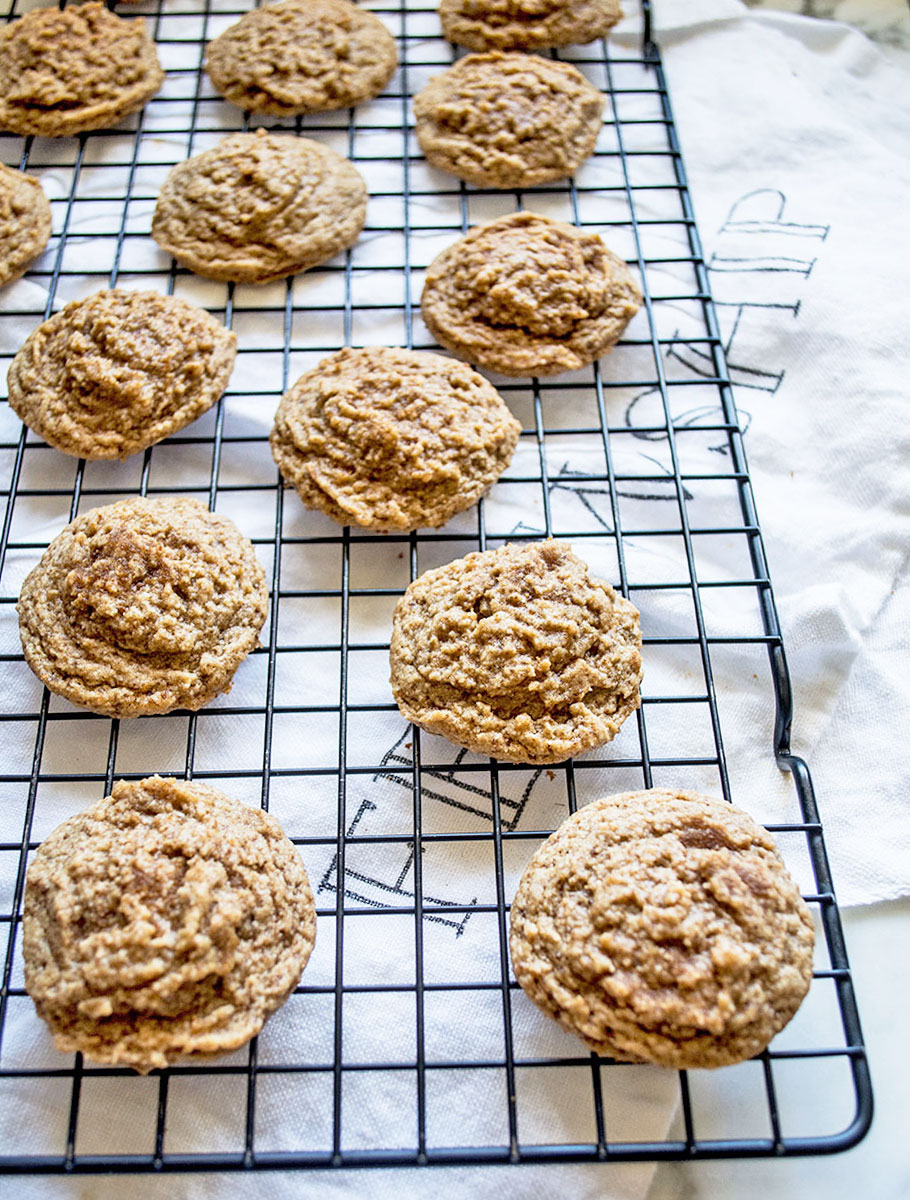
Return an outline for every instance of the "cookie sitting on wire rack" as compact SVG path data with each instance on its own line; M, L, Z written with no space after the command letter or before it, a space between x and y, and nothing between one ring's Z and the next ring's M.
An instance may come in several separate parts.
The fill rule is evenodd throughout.
M605 98L575 66L534 55L498 52L465 56L443 74L433 77L414 98L417 138L430 164L478 186L498 188L523 188L572 176L593 152L601 126Z

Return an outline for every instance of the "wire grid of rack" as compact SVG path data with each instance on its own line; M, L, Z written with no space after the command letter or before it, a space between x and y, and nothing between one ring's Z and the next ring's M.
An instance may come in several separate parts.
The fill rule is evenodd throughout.
M356 110L264 124L327 140L364 172L372 195L365 233L351 252L303 276L263 288L205 284L167 259L147 238L153 202L168 167L252 122L213 93L201 69L204 45L244 11L234 0L164 0L143 6L169 77L161 94L117 129L59 141L0 135L4 161L40 175L53 200L55 234L46 252L2 299L0 334L6 362L29 330L68 300L114 284L173 291L218 312L239 333L239 364L223 401L191 428L123 464L65 461L2 411L3 500L0 595L4 705L0 1039L0 1108L7 1114L0 1170L153 1171L398 1164L602 1161L830 1152L857 1142L871 1119L871 1090L842 934L808 770L789 750L790 697L786 665L724 355L647 1L640 50L595 43L559 54L577 64L609 97L598 151L574 181L521 193L485 192L427 170L414 140L409 97L452 59L431 1L369 4L397 35L401 68L381 98ZM533 1010L509 975L508 901L530 853L570 810L601 793L658 784L699 786L750 806L774 763L733 763L725 757L726 678L753 679L779 766L790 772L794 819L769 821L818 921L819 949L806 1012L758 1060L718 1073L672 1073L596 1059ZM113 781L157 772L197 777L274 811L305 857L318 900L317 952L293 997L254 1043L224 1060L176 1066L145 1079L54 1052L24 992L18 923L28 855L59 820L109 791ZM274 403L300 371L343 344L433 345L419 319L420 272L434 254L479 219L526 206L597 228L641 273L645 310L602 366L572 376L500 385L524 427L518 456L489 498L442 530L386 537L339 528L282 490L266 444ZM646 675L642 709L608 748L546 772L494 763L405 727L391 702L385 667L390 610L410 579L427 567L511 539L563 536L642 608ZM236 518L269 568L272 605L261 648L241 668L233 691L203 711L119 723L76 710L46 693L23 666L13 612L20 582L54 533L79 511L133 493L195 495ZM746 1128L720 1081L759 1097L762 1120ZM822 1096L839 1098L834 1126L812 1126ZM718 575L711 564L721 543L738 566ZM233 1121L213 1139L198 1113ZM130 1110L128 1134L105 1114ZM278 1110L296 1117L274 1131Z

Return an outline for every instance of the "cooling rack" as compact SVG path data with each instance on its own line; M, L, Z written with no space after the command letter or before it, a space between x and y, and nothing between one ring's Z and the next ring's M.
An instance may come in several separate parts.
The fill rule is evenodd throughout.
M204 44L245 11L235 0L167 0L129 7L149 21L169 76L161 94L117 129L57 141L0 135L3 161L41 177L53 203L55 236L25 278L0 295L0 349L7 363L28 332L65 302L112 284L172 291L209 308L239 333L238 365L223 401L189 429L123 464L75 462L44 446L0 404L3 505L0 622L4 732L0 756L0 1039L0 1168L10 1172L142 1172L368 1165L606 1161L828 1153L852 1145L867 1131L873 1102L850 974L808 766L789 750L791 703L787 669L730 381L648 4L640 9L641 37L562 51L609 97L598 150L574 181L515 193L471 188L427 168L414 139L409 97L453 59L431 1L369 4L397 35L401 68L381 98L354 110L262 124L315 136L354 159L371 189L367 227L356 247L326 266L264 288L209 284L176 267L147 237L155 197L169 166L254 122L215 96L201 70ZM251 1046L213 1063L177 1066L144 1078L55 1052L24 991L18 923L28 856L56 823L109 791L113 781L157 772L197 777L274 812L303 853L318 901L317 949L297 991ZM814 980L802 1012L757 1060L718 1072L669 1072L597 1059L535 1011L511 979L507 949L508 902L529 855L569 811L602 793L664 784L696 787L731 798L769 824L814 913L819 933ZM266 438L278 397L301 371L344 344L434 347L418 316L422 270L437 251L475 223L519 206L594 227L639 270L646 303L619 346L599 367L548 381L496 381L524 427L514 464L486 500L439 531L380 536L336 526L281 489ZM646 672L641 711L604 750L544 771L493 763L405 726L390 699L386 661L391 608L411 577L470 550L552 535L563 538L641 608ZM78 512L128 494L194 494L239 522L270 572L271 612L261 646L240 669L233 691L202 711L118 723L77 710L46 693L23 665L14 605L23 578L54 534ZM737 734L744 718L768 727L766 758L742 762Z

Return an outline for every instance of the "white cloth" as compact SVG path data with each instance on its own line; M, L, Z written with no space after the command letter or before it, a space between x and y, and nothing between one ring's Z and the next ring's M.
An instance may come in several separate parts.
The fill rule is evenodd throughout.
M794 748L805 753L815 774L840 897L853 904L907 891L908 836L900 786L907 783L901 732L908 713L900 656L905 639L907 440L897 375L906 297L899 244L906 176L907 82L861 37L837 26L749 13L735 0L662 1L656 11L689 175L742 410L750 419L746 442L797 694ZM279 1195L417 1195L434 1186L466 1199L492 1187L505 1199L568 1191L579 1197L642 1197L652 1168L635 1165L288 1175L143 1181L143 1191L202 1197L273 1190ZM715 647L714 666L734 798L766 822L796 818L792 784L772 765L770 699L764 650ZM166 1149L213 1149L235 1149L242 1134L243 1098L235 1080L220 1092L174 1082ZM116 1142L124 1149L146 1150L156 1084L128 1079L83 1100L79 1150L112 1149L110 1111L117 1110ZM345 1145L384 1144L393 1128L412 1138L412 1080L384 1076L378 1089L355 1074L346 1076ZM673 1117L677 1088L673 1074L633 1067L622 1095L606 1098L611 1137L664 1137ZM502 1051L496 992L459 1014L456 994L428 1001L428 1042L439 1056ZM427 1116L443 1143L502 1136L502 1080L480 1105L476 1088L430 1095ZM455 937L454 927L426 924L428 962L473 978L498 977L498 943L477 916ZM461 854L424 856L425 891L444 902L493 897L490 855L469 847ZM304 1010L292 1002L267 1025L259 1057L293 1052L331 1061L331 1007ZM0 1118L5 1144L41 1153L60 1142L59 1090L38 1087ZM367 982L409 971L412 933L410 917L374 946L371 921L351 919L346 939ZM551 1094L528 1075L519 1085L523 1126L560 1136L590 1123L590 1099L564 1087L555 1114ZM348 813L364 833L410 825L409 800L390 778L352 783ZM326 1122L329 1105L299 1110L291 1085L260 1087L261 1147L298 1146L301 1121ZM122 734L119 770L180 770L183 741L174 721ZM712 752L710 729L673 706L651 706L652 754ZM292 835L335 830L332 787L302 799L276 779L272 807ZM261 727L252 722L246 742L229 718L200 719L197 765L259 755ZM11 1007L4 1060L59 1062L27 1001ZM517 994L512 998L518 1053L575 1052L576 1047ZM0 1181L2 1193L104 1199L125 1195L124 1180ZM338 681L331 664L287 657L280 666L278 692L330 695ZM701 689L691 663L683 652L646 658L646 693ZM347 857L361 893L374 900L407 865L401 855L367 857L363 845ZM740 631L755 615L734 588L701 591L710 633ZM540 502L500 488L487 504L488 523L499 531L540 524ZM638 580L671 578L680 566L678 547L631 539L627 552ZM382 1054L412 1057L412 1019L389 993L372 1001L376 1028L388 1003ZM351 720L351 754L374 757L376 744L405 757L397 714L381 714L371 729ZM565 812L564 784L543 775L521 809L528 828L555 823ZM699 575L718 580L743 577L742 557L733 540L699 541ZM83 724L84 743L50 734L45 759L104 769L106 737L95 744ZM670 592L641 594L654 630L687 631L692 619ZM423 826L489 828L482 796L475 812L426 801ZM277 718L275 757L331 745L331 730L282 726ZM640 772L588 770L576 772L580 802L607 788L642 786ZM89 799L49 788L42 794L36 837ZM568 487L552 493L554 515L597 523L597 501ZM366 659L351 679L360 700L389 698L384 663ZM238 398L227 404L228 423L261 435L272 421L260 402ZM321 905L334 902L331 849L310 848L305 856ZM567 439L550 462L551 473L584 469L598 460L588 443ZM226 704L261 701L262 658L246 663ZM23 500L16 510L38 541L58 531L62 517ZM324 930L305 979L314 983L333 979L331 928ZM358 618L361 640L382 640L389 616L380 606ZM693 483L692 520L718 524L710 490ZM301 513L288 498L288 529L332 532L328 519ZM323 641L337 616L318 605L299 617ZM614 579L608 540L574 547ZM272 517L241 508L234 515L248 534L268 534ZM387 555L363 565L358 585L389 583ZM521 841L507 847L507 886L512 890L528 853ZM614 37L619 49L638 50L639 23L633 14ZM285 566L284 587L307 586L306 556ZM796 843L782 847L805 889L813 885ZM716 449L700 440L686 469L717 463ZM717 790L716 774L692 768L681 783ZM220 295L191 279L181 292L217 306ZM644 442L637 469L662 461L663 447ZM686 333L691 319L683 306L659 317ZM35 684L24 670L11 686L33 705ZM16 649L9 607L1 611L3 642ZM377 321L363 341L401 340ZM652 396L637 399L631 420L647 423ZM510 779L503 793L510 816L522 802ZM690 379L693 363L674 359L667 374ZM136 486L129 467L109 467L127 491ZM654 268L648 283L658 292L674 271ZM239 780L234 792L255 802L255 783ZM439 247L414 237L423 262ZM256 387L254 358L237 375ZM26 748L11 740L6 752L21 763ZM13 555L9 570L22 573L31 562ZM630 495L628 524L645 501ZM423 762L434 761L434 739L426 738ZM370 1027L354 1020L351 1045ZM314 1127L314 1144L325 1145L326 1130ZM238 467L231 446L222 471ZM294 629L288 605L281 636ZM626 730L604 757L622 751Z
M812 767L839 900L850 905L905 895L910 887L910 822L905 799L910 783L906 735L910 714L908 675L908 533L910 450L902 361L910 288L901 228L910 179L910 85L907 56L885 56L861 34L834 23L744 9L736 0L693 0L656 6L662 51L705 252L739 406L748 427L745 443L792 675L795 704L793 747Z

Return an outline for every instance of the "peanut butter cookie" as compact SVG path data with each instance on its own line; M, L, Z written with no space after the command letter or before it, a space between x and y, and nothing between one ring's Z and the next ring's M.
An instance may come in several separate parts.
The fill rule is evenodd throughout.
M255 646L267 612L268 595L264 574L251 544L228 518L210 512L194 499L136 497L91 510L78 517L55 538L23 584L18 603L20 634L27 663L51 691L95 712L118 718L167 712L177 708L198 709L229 687L237 667Z
M0 286L20 277L34 258L43 251L53 231L50 206L39 180L0 163Z
M572 175L592 153L601 125L604 97L574 66L533 55L492 53L467 56L428 83L413 100L418 141L430 163L470 183L497 188L527 187Z
M90 459L125 458L157 442L189 424L215 403L227 384L236 353L236 337L209 314L172 295L112 289L69 304L33 331L12 361L8 374L9 402L16 414L49 444L66 453Z
M101 3L34 9L0 30L0 127L16 133L60 137L110 126L142 108L159 90L165 77L143 18L121 19Z
M655 789L609 796L590 804L568 818L533 856L520 882L511 910L511 958L516 979L535 1003L597 1053L626 1061L645 1061L672 1068L719 1067L758 1055L795 1014L812 981L813 921L769 834L745 813L724 802L692 792Z
M637 609L605 583L595 579L564 542L519 543L473 554L424 573L408 587L395 609L390 653L392 693L407 720L476 752L512 762L539 764L555 763L610 741L640 702L641 640Z
M586 43L603 36L622 18L623 13L618 0L441 0L439 10L445 38L473 50L502 49L536 50L544 48Z
M296 488L306 507L317 508L342 523L383 530L408 530L445 524L455 513L472 506L508 466L521 429L494 388L482 377L464 364L436 354L374 347L336 352L300 378L280 402L271 436L272 452L284 478Z
M313 899L300 855L273 817L201 784L156 777L116 784L111 795L60 825L42 842L29 867L24 898L23 947L26 989L61 1051L79 1051L97 1062L129 1066L143 1073L187 1057L226 1053L248 1042L295 988L313 947L316 929Z
M249 12L208 45L205 68L216 89L229 101L245 109L282 116L353 106L382 92L398 63L394 39L377 16L346 0L280 0Z
M518 212L477 225L467 235L438 255L428 267L421 303L424 322L439 342L458 356L508 376L547 376L581 368L607 352L617 341L642 303L640 289L625 263L605 246L599 235L529 212Z
M355 242L365 221L367 194L364 181L352 163L319 142L289 134L276 135L261 131L229 135L216 146L175 166L167 176L156 205L151 232L158 244L195 273L217 280L262 283L281 278L323 263Z

